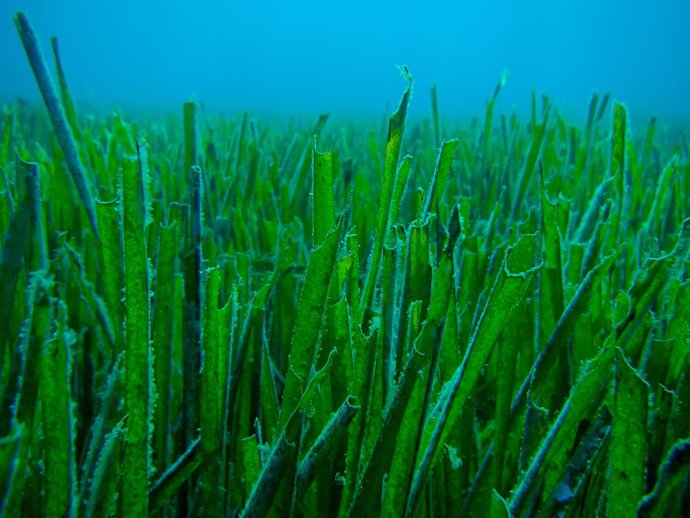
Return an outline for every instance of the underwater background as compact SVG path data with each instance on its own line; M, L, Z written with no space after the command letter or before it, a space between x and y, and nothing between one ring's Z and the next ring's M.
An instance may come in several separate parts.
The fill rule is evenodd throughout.
M448 116L476 116L504 68L510 70L510 80L499 101L499 109L528 112L531 90L549 95L565 112L583 115L592 91L610 92L639 116L689 117L690 72L686 64L690 51L687 22L690 17L690 4L682 0L578 0L362 1L297 1L227 2L208 0L194 2L172 1L5 0L0 7L0 98L25 97L34 100L38 94L10 20L16 9L26 10L46 44L49 35L58 35L75 99L98 106L172 109L193 94L211 110L250 110L284 114L325 112L377 116L395 104L399 82L393 65L408 65L421 93L437 82L440 104ZM421 100L411 104L411 115L428 116L429 104Z
M264 2L2 1L0 14L0 518L387 517L567 518L690 517L690 67L690 3L683 1L588 1Z

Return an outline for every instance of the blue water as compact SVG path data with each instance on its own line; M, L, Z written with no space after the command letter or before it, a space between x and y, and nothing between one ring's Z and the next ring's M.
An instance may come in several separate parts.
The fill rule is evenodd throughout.
M500 98L499 110L528 112L532 90L549 95L563 112L577 114L585 112L592 91L611 92L613 98L626 102L633 114L681 118L690 117L690 0L605 0L363 1L239 2L227 1L3 0L0 6L0 99L39 97L11 18L17 9L25 11L41 38L45 54L49 51L48 36L59 36L63 61L75 99L84 105L174 109L193 96L211 110L242 110L286 114L304 113L381 114L395 106L404 86L395 65L408 65L415 79L415 93L410 114L424 116L429 112L428 88L437 82L442 113L446 116L482 114L484 103L505 68L511 75Z

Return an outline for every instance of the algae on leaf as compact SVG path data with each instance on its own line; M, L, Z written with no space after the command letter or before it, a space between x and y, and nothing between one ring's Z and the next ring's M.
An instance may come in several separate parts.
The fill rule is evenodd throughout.
M410 96L413 83L410 75L407 88L404 93L398 108L389 118L388 134L385 153L383 174L377 219L375 239L371 253L371 257L359 307L360 318L364 318L364 314L370 304L378 274L380 260L384 243L390 224L389 216L391 211L391 201L396 181L396 175Z
M645 437L647 429L647 408L649 396L649 385L629 363L620 349L616 352L616 377L614 391L614 409L610 465L610 474L607 507L608 516L633 516L643 495L645 486L645 464L646 452Z
M285 379L285 386L282 397L278 433L282 433L286 428L288 420L296 408L311 378L311 370L314 362L320 326L330 280L334 267L341 226L337 226L326 235L322 245L313 251L308 264L297 308L296 320L290 348L291 352Z
M124 334L125 406L127 414L125 437L123 487L123 513L132 516L147 516L148 503L149 450L151 413L152 403L150 399L150 312L149 269L145 238L145 207L141 197L144 183L148 180L147 156L140 142L138 156L125 158L123 162L121 197L123 244L123 260L125 309Z

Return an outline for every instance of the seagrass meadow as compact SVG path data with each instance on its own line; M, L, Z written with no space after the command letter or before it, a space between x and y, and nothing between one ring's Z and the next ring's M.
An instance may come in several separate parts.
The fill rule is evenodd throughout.
M281 125L243 113L235 117L205 114L197 102L185 103L180 114L152 119L79 113L69 93L56 38L51 41L56 83L27 18L19 12L14 20L46 107L18 101L4 105L0 122L0 375L0 515L4 517L377 517L665 517L690 515L690 286L687 279L690 202L690 157L685 133L665 131L663 121L633 126L625 103L594 93L584 121L570 121L545 97L534 96L528 117L493 113L506 77L500 79L481 118L459 127L440 116L435 87L431 92L432 118L406 120L414 80L404 68L400 105L382 124L300 118Z

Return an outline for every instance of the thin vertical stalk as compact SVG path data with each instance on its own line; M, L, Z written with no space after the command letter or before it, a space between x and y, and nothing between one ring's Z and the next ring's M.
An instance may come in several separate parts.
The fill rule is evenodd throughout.
M38 43L37 37L26 15L20 11L15 16L15 24L45 104L59 143L65 156L65 160L77 188L82 204L90 223L95 236L99 237L98 225L95 208L86 171L78 155L76 142L70 129L64 109L51 78L42 52Z

